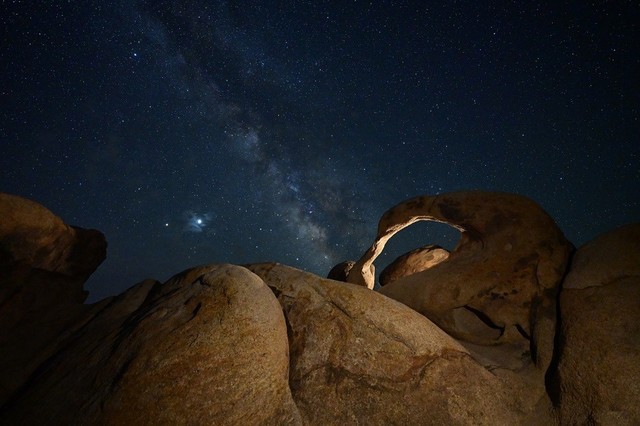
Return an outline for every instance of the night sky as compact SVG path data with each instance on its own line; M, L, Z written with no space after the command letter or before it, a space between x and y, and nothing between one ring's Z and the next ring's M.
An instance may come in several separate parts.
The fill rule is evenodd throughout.
M538 201L576 246L622 224L640 221L640 15L637 1L587 2L515 2L452 1L425 6L429 2L363 1L74 1L2 2L0 61L0 190L39 201L69 224L102 230L109 242L107 259L86 285L92 300L115 294L145 278L164 280L183 269L203 263L276 261L324 275L339 261L358 258L373 240L380 215L398 202L413 196L468 189L516 192ZM386 257L377 262L378 270L402 252L433 242L452 249L459 233L442 224L418 224L402 232L389 244Z

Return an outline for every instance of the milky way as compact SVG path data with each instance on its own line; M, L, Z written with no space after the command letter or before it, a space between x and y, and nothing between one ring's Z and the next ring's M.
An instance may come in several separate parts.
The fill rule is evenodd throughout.
M0 15L7 42L0 47L1 87L0 191L21 195L44 204L69 224L102 230L109 241L108 258L87 284L92 300L119 292L145 277L164 280L183 269L202 263L277 261L324 275L337 262L359 257L375 237L378 218L394 204L416 195L475 189L515 192L533 198L553 217L576 246L618 225L640 220L640 125L637 82L640 68L638 5L620 1L574 7L538 2L494 4L466 1L430 5L424 2L292 2L287 5L266 1L90 1L80 2L10 2ZM428 243L454 247L458 232L440 224L418 224L393 237L377 267L406 251Z

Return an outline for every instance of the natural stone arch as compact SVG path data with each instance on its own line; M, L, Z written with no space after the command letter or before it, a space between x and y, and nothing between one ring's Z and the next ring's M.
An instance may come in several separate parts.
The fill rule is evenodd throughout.
M421 216L407 217L405 221L403 217L394 218L393 223L385 219L392 209L384 214L379 223L378 230L378 235L373 244L358 261L353 264L347 277L347 282L364 286L373 289L375 285L375 267L374 262L378 256L382 253L387 243L394 235L413 224L422 221L428 221L444 223L453 227L459 230L464 237L464 230L460 227L438 219L432 216Z
M567 266L568 257L573 248L551 218L536 203L525 197L513 194L477 191L468 191L412 198L390 209L380 219L377 236L373 244L354 265L347 278L348 282L373 288L374 280L373 263L392 236L413 223L426 220L446 223L462 232L460 241L448 259L428 269L399 279L383 287L380 292L403 303L428 317L449 333L463 340L483 344L493 344L502 341L532 340L534 358L540 353L538 346L543 343L534 335L534 327L547 319L546 331L555 323L555 293ZM499 332L497 337L492 334L476 336L473 327L467 327L459 315L469 312ZM544 349L546 363L551 354L548 347ZM552 346L552 340L545 339L545 346Z

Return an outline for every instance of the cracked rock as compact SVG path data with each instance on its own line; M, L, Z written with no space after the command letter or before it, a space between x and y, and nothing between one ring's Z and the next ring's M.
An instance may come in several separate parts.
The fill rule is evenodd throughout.
M288 322L291 357L290 383L292 395L306 424L366 424L370 425L407 424L520 424L522 413L514 405L508 387L499 379L473 360L467 350L423 316L399 303L367 289L326 279L279 264L258 264L247 266L268 284L278 296Z

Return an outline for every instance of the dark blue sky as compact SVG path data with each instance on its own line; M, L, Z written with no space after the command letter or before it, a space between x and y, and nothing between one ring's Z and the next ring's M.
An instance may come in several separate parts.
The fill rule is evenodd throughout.
M374 238L378 218L388 208L408 197L465 189L517 192L535 200L550 213L576 246L621 224L640 221L640 90L639 7L634 1L597 4L532 2L449 2L428 7L422 2L145 1L22 2L3 5L0 57L0 190L37 200L73 225L101 229L109 241L108 258L87 284L92 300L121 291L145 277L165 278L197 263L278 261L323 275L338 261L358 258ZM401 233L378 268L406 250L432 242L452 247L457 233L438 224L420 224Z

